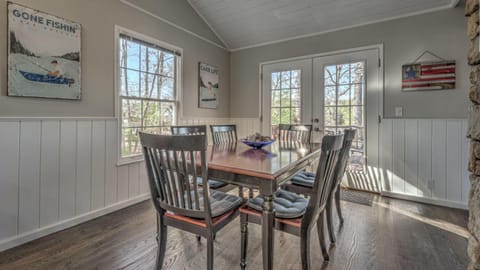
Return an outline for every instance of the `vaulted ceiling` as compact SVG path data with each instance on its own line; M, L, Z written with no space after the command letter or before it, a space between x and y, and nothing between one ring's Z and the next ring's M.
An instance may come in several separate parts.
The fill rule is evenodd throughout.
M455 7L460 0L187 0L192 6L226 45L232 50L298 37L312 35L385 20Z

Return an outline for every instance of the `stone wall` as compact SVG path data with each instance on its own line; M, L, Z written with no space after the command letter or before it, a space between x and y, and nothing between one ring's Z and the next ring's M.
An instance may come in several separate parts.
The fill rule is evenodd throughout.
M480 62L479 39L479 0L467 0L465 3L465 14L468 18L467 35L471 42L470 50L468 53L468 61L472 68L470 76L471 85L469 97L473 104L470 115L470 119L468 135L471 140L471 149L470 153L469 166L471 185L469 204L470 214L468 227L471 234L469 239L468 252L470 259L469 270L480 270Z

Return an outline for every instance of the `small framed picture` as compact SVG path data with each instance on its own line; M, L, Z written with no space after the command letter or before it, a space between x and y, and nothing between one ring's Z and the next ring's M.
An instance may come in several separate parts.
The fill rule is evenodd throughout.
M199 108L203 108L216 109L218 106L218 102L219 82L219 69L214 66L199 62L199 91L198 104Z

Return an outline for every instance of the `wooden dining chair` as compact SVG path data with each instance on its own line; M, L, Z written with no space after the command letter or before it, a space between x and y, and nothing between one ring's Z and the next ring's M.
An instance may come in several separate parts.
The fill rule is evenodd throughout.
M283 141L297 141L302 142L309 143L311 139L312 125L306 124L280 124L278 127L278 140Z
M215 145L224 144L233 144L237 142L238 138L236 129L236 125L231 124L227 124L225 125L210 125L212 140ZM252 198L254 194L253 189L254 188L249 188L248 192L249 196L249 198ZM243 187L239 186L239 194L242 198L243 196Z
M356 134L356 129L344 129L344 137L341 151L339 157L339 163L335 170L334 184L330 193L331 194L327 205L327 221L330 240L333 244L336 240L332 213L333 211L333 204L335 203L337 214L341 224L344 224L344 218L342 214L340 203L341 191L340 185L342 181L346 169L353 140ZM315 174L310 172L301 172L296 175L288 182L282 186L283 189L300 194L309 196L313 191L313 188L315 180Z
M186 125L182 126L171 126L171 131L172 135L203 135L207 136L207 129L206 125L193 125L191 126ZM225 182L210 179L208 182L211 189L218 189L223 187L227 185ZM198 182L198 183L201 187L203 184L202 180L199 177Z
M170 127L172 135L207 135L207 130L206 125L184 125L182 126L172 126Z
M236 125L210 125L212 140L214 144L219 144L236 143L238 139L236 129Z
M238 216L238 208L243 202L242 198L224 193L216 190L210 190L207 180L208 171L206 157L207 143L205 135L180 135L174 136L140 133L141 142L148 174L151 197L157 213L157 235L158 249L155 269L162 269L166 249L167 237L167 227L170 226L207 238L207 269L213 270L214 240L214 235L227 224ZM203 187L200 187L196 180L199 176L203 182Z
M307 199L297 194L281 189L276 192L273 204L275 216L274 225L275 229L300 237L300 249L302 265L303 270L311 269L310 264L310 237L312 228L317 225L318 234L320 245L324 259L329 260L324 238L324 214L331 187L334 183L334 172L337 165L343 138L344 135L324 136L321 147L322 151L317 170L316 179L311 197ZM252 223L261 224L261 220L264 198L259 196L252 199L248 200L247 205L240 208L241 233L241 266L243 270L247 267L246 259L246 255L248 240L248 223Z

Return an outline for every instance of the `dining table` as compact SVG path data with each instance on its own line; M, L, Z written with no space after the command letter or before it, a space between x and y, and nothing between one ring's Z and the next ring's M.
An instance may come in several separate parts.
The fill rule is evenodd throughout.
M262 247L263 269L268 270L273 269L274 253L274 210L273 206L274 194L281 185L292 178L295 174L311 165L320 157L321 151L321 144L317 143L305 143L290 141L276 141L271 144L260 149L250 147L239 141L235 143L210 145L208 146L207 157L208 175L210 179L217 179L227 183L243 187L254 188L258 189L260 195L264 196L264 201L262 215Z

